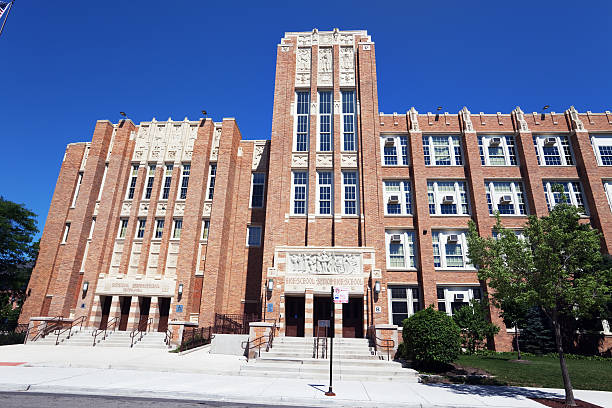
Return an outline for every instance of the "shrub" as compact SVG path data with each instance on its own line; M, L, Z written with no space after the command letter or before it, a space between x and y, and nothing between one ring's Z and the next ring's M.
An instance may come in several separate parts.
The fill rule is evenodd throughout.
M461 340L460 329L450 316L443 312L435 310L430 306L430 307L416 313L404 321L403 332L403 340L406 345L405 347L406 357L412 358L418 366L433 368L440 367L453 361L458 357L461 347Z
M463 341L463 345L468 353L472 354L476 352L479 348L483 347L486 340L492 337L499 332L499 327L488 321L485 306L478 301L472 300L469 304L465 305L454 312L453 320L460 328Z

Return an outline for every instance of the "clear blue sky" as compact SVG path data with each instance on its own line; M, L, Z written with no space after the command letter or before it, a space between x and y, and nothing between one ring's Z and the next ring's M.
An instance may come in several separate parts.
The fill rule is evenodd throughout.
M90 141L96 119L119 120L119 111L126 111L133 120L200 118L203 108L215 119L235 116L246 140L270 138L276 47L285 31L344 29L367 29L376 45L380 111L404 112L412 106L423 113L441 104L445 111L456 112L465 105L473 112L510 112L517 104L530 113L547 104L558 113L573 105L582 112L612 110L612 1L427 2L403 1L394 5L390 2L284 2L277 7L263 6L269 2L145 1L67 1L17 0L0 40L0 135L2 139L4 168L0 177L0 195L24 204L39 215L39 228L42 232L65 147L69 142Z

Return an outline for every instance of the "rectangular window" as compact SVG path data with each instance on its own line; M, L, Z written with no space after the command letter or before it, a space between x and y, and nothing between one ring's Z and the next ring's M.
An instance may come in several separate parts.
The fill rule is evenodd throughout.
M167 164L165 167L163 185L161 199L163 200L167 200L169 196L170 192L171 182L172 180L173 164Z
M524 195L522 182L506 181L485 181L486 196L490 215L494 215L498 211L500 215L527 215L527 207Z
M387 269L410 269L415 268L415 255L414 244L415 236L414 231L404 230L385 230L387 253Z
M215 163L211 163L209 168L209 172L207 194L207 198L208 200L212 200L214 195L214 190L216 178L216 174L217 164Z
M387 180L383 182L385 210L385 215L412 215L411 188L411 184L409 180Z
M381 150L383 153L383 165L388 166L405 165L409 165L408 156L407 136L399 135L389 135L381 137Z
M612 181L608 180L603 182L604 184L604 189L612 212Z
M591 136L591 143L594 149L595 155L600 166L612 166L612 134L598 134Z
M297 172L293 172L293 215L305 215L307 210L308 172Z
M543 181L545 196L549 212L556 205L562 202L563 196L565 196L564 202L574 206L581 212L588 215L588 209L587 209L580 182L570 181ZM554 190L554 185L560 185L563 189L564 193L556 192Z
M104 169L102 180L100 186L99 193L98 191L97 201L100 201L101 199L102 194L106 178L108 169L108 163L106 163Z
M165 221L164 219L157 219L156 221L155 234L156 235L154 235L156 239L161 239L163 235L163 232Z
M297 92L296 95L297 100L296 113L296 128L295 151L300 152L308 151L309 139L309 126L310 104L310 92Z
M207 241L209 237L210 221L209 219L203 219L202 222L202 240Z
M65 223L65 227L64 232L61 243L64 244L67 242L68 237L70 229L70 223Z
M180 182L179 199L181 200L185 200L187 195L189 181L190 173L190 164L183 164L182 166L181 183Z
M172 236L173 239L180 239L181 235L183 220L181 219L174 219L174 222Z
M72 202L71 207L73 208L75 207L78 196L82 182L83 176L83 172L79 172L78 174L78 178L74 193Z
M446 166L463 166L460 136L444 135L426 135L422 137L423 143L425 165Z
M154 183L154 179L155 175L156 165L149 165L148 170L146 185L143 197L144 200L149 200L151 197L152 192Z
M146 219L139 219L138 222L138 226L136 234L136 238L143 238L144 236L146 223Z
M356 151L355 117L355 92L351 90L352 91L342 91L342 118L343 140L343 151Z
M265 180L265 173L252 173L251 200L251 207L256 208L262 208L264 202Z
M319 92L319 151L326 152L332 151L333 141L333 108L332 91L326 91L324 92Z
M342 172L343 181L342 179L343 195L343 215L357 215L358 202L357 197L357 190L358 186L357 177L357 172L349 171L351 172Z
M574 163L568 137L559 135L533 135L533 140L539 165L548 166L560 166L573 165Z
M514 136L510 135L483 135L479 135L478 138L479 149L482 165L493 166L512 166L517 165L515 142Z
M259 247L261 244L261 233L262 229L261 226L248 226L247 229L247 246L252 247Z
M317 200L318 204L318 215L331 215L333 206L332 204L333 200L333 177L332 172L318 172L317 189L318 196Z
M474 269L468 262L465 231L432 231L432 238L434 258L434 266L438 269Z
M127 193L125 198L129 200L133 199L137 182L137 178L139 166L138 164L132 166L132 168L130 180Z
M468 198L465 181L428 181L427 185L428 191L429 213L432 215L469 215L469 209Z
M90 231L88 237L88 239L92 239L94 230L95 229L96 221L96 217L92 217L92 222L90 227Z
M128 219L121 219L120 221L120 225L118 234L118 238L125 238L128 226Z
M391 307L391 323L402 327L403 321L407 318L422 309L419 299L419 291L417 287L405 286L389 286Z
M437 286L438 310L446 312L448 315L452 316L455 311L468 304L473 299L478 300L482 300L482 292L480 286L452 287L445 287Z

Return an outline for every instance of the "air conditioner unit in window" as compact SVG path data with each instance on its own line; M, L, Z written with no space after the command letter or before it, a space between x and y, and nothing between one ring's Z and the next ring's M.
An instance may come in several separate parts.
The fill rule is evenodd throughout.
M456 234L450 234L449 236L448 234L447 241L449 243L455 243L459 241L459 236Z
M556 138L552 137L547 137L544 142L544 145L547 146L554 146L556 143Z
M454 301L457 302L463 302L464 300L464 294L460 293L456 293L455 295L454 293Z
M445 195L443 198L443 204L453 204L455 199L456 198L452 195Z
M390 195L388 201L391 204L395 204L399 203L399 195Z
M502 204L510 204L512 201L512 196L510 195L502 195L499 199L499 203Z
M396 243L401 242L401 235L399 234L392 234L391 237L391 242L395 242Z
M386 137L385 140L385 146L394 146L395 142L395 139L392 137Z
M501 143L501 137L494 137L490 139L489 146L499 146Z

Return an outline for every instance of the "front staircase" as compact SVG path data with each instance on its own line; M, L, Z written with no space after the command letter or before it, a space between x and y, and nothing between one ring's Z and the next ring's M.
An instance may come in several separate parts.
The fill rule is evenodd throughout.
M73 346L92 347L94 339L92 335L94 329L88 329L84 328L79 331L73 332L68 339L67 334L61 335L58 340L57 336L52 332L47 335L43 338L39 338L35 341L28 341L27 344L32 345L56 345L56 340L59 346ZM96 339L96 347L117 347L130 348L132 341L130 334L133 332L127 331L109 331L105 340L100 334ZM165 343L165 333L161 332L146 332L139 341L140 335L134 339L134 344L133 348L167 349L169 347Z
M292 337L275 337L273 347L266 353L262 347L261 355L251 360L241 368L240 375L251 376L264 376L284 378L296 378L329 381L329 360L325 358L315 358L314 338ZM403 367L401 363L393 361L387 361L387 357L375 353L368 343L368 339L336 338L333 345L333 380L340 380L418 382L417 371Z

